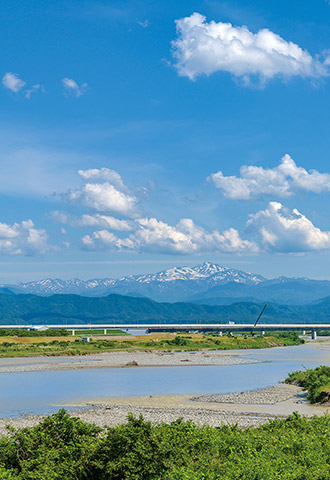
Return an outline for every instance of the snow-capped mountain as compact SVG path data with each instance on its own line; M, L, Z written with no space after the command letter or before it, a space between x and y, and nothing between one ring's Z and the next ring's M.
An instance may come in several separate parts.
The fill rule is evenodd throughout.
M39 281L35 281L26 283L21 283L8 287L13 291L23 293L27 293L41 295L66 294L77 294L79 295L89 291L92 293L95 290L106 289L112 286L115 281L107 278L103 279L96 279L84 281L77 278L66 280L46 278Z
M148 297L159 302L187 302L215 304L226 304L240 301L269 302L288 304L306 304L330 295L330 282L305 278L293 278L281 277L270 280L265 279L261 276L207 262L193 267L175 267L156 273L141 275L131 275L116 279L107 278L84 281L76 278L69 280L49 279L14 285L1 285L15 293L33 294L47 296L55 294L76 294L84 296L105 296L112 293L131 296Z
M265 280L263 277L253 274L225 267L207 262L193 267L176 267L153 274L139 275L124 277L116 281L117 284L136 282L140 283L165 282L172 282L180 280L185 281L198 281L203 280L207 281L211 280L215 283L225 283L235 281L239 283L256 284Z
M16 293L27 293L41 295L64 294L75 294L93 296L99 296L114 293L128 294L138 296L148 296L157 300L168 301L183 300L193 295L207 290L212 287L232 282L249 285L255 285L266 280L260 276L206 262L194 267L175 267L153 274L127 276L116 280L108 278L100 279L95 279L84 281L76 278L68 280L54 279L47 278L42 280L14 285L4 285Z

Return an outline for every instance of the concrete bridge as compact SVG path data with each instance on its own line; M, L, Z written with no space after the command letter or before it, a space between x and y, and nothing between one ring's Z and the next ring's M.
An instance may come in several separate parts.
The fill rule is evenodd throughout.
M307 330L312 332L312 338L316 339L318 330L330 330L330 323L324 324L259 324L255 326L252 324L240 324L236 323L218 324L213 323L209 324L196 323L186 324L181 323L165 324L161 323L153 324L103 324L65 324L47 325L46 328L64 328L72 331L73 336L80 330L84 330L103 329L105 334L110 334L111 330L118 329L134 334L140 334L144 331L145 333L154 332L207 332L212 332L220 334L223 332L251 332L264 334L270 331L298 331L305 335ZM0 325L0 328L15 328L36 329L46 326L30 325Z

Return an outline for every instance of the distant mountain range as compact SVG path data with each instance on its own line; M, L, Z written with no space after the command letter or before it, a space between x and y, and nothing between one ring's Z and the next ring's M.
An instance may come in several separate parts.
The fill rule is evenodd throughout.
M147 298L141 298L125 296L114 294L104 297L86 297L75 295L55 295L46 297L27 294L12 295L7 293L0 293L0 325L11 324L79 324L84 323L88 324L105 323L111 324L118 323L130 323L134 324L145 323L226 323L230 321L237 323L254 323L263 305L250 302L241 302L228 305L202 305L190 303L159 303ZM269 304L262 318L262 323L328 323L330 315L330 297L326 297L322 302L312 305L302 306L294 306Z
M74 294L91 297L106 296L110 294L117 294L138 297L146 297L159 302L176 302L180 301L214 305L225 305L235 302L248 302L252 303L269 302L291 305L308 304L330 295L330 281L313 280L306 278L293 278L281 277L269 280L261 276L207 262L193 267L177 267L165 270L155 274L137 275L132 275L116 279L105 278L85 281L77 279L66 280L54 279L47 279L14 285L1 285L2 289L18 294L22 293L46 296L57 294Z

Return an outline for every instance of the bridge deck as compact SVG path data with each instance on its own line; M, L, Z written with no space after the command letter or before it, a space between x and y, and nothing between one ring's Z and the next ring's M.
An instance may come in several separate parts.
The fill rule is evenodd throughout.
M137 329L147 329L155 331L166 330L202 330L225 331L234 331L257 330L261 331L278 330L330 330L330 323L324 324L258 324L255 328L253 324L207 324L197 323L189 324L163 324L159 323L155 324L103 324L65 324L47 325L48 328L63 328L72 330L85 329L128 329L132 330ZM29 325L0 325L0 328L34 328L41 325Z

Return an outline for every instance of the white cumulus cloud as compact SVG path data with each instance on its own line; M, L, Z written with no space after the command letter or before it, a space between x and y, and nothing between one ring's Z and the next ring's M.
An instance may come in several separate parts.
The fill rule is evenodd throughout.
M26 83L21 79L19 77L16 73L7 72L3 77L2 82L5 87L10 90L16 93L17 93L24 87Z
M214 183L217 188L221 190L223 194L226 198L233 199L247 200L262 195L271 195L281 197L286 197L291 195L298 190L308 191L318 193L330 191L330 174L326 173L321 173L316 170L312 170L308 171L302 167L297 166L293 159L287 153L281 160L280 164L276 167L268 169L261 167L243 165L240 169L240 176L226 176L220 171L209 176L208 180Z
M328 249L330 248L330 231L323 231L317 227L305 216L296 209L290 210L285 208L281 203L271 201L266 209L251 215L247 223L247 228L256 233L265 249L269 251L285 253L294 253Z
M101 184L89 183L85 184L81 189L69 192L68 197L69 201L79 202L86 206L98 211L104 212L108 212L108 211L123 215L130 215L134 214L136 207L136 201L135 197L126 194L116 189L114 186L107 182Z
M47 242L48 236L44 229L36 229L32 220L27 220L10 225L6 223L0 223L0 253L14 255L33 255L43 253L51 249Z
M286 178L290 179L294 188L296 188L316 193L320 193L326 191L330 191L330 174L326 173L321 173L314 169L312 169L308 172L302 167L298 167L290 156L287 153L282 159L278 170L286 176Z
M81 188L69 191L65 196L69 201L83 205L99 212L110 212L124 216L135 216L138 210L136 197L130 193L128 189L124 184L119 174L113 170L105 168L101 169L79 170L80 175L86 182ZM87 181L89 180L95 180L93 183ZM96 181L101 179L100 183Z
M88 87L87 83L83 83L83 84L79 86L79 85L75 80L68 78L63 78L62 80L62 84L64 88L65 94L69 94L73 95L78 98L86 93L88 89Z
M208 23L205 16L195 12L191 16L176 20L177 34L177 39L172 42L173 54L176 61L176 67L180 76L185 76L193 80L201 74L210 75L218 71L224 71L242 79L248 85L252 77L258 77L262 83L276 76L286 78L296 76L316 78L330 75L326 59L323 64L318 58L314 57L307 51L291 41L286 41L277 34L267 29L262 29L255 33L251 32L246 26L236 27L229 23L218 22L212 21Z

